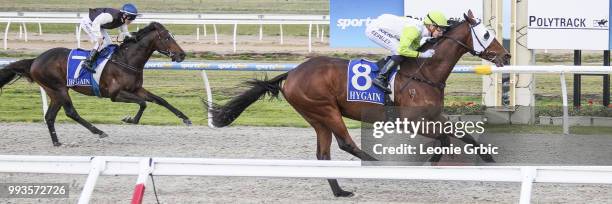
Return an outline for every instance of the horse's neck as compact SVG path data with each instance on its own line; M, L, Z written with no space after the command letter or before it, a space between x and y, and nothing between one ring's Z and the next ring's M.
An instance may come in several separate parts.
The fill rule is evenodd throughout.
M154 51L152 43L146 43L138 42L130 45L124 50L120 50L123 51L122 56L124 56L124 59L121 59L129 65L138 69L143 69L145 64L149 60L152 55ZM144 39L142 41L146 40L148 39Z
M460 59L462 55L466 53L464 49L457 43L449 39L444 39L437 47L435 57L433 58L414 60L406 60L403 66L410 67L409 69L405 69L405 73L410 76L417 74L421 75L428 80L437 83L445 83L451 72L453 68Z
M461 57L465 52L463 48L457 43L451 40L447 39L438 47L443 49L436 49L436 57L429 60L430 62L423 66L429 66L429 68L421 70L423 75L427 77L431 81L439 83L445 83L453 69Z

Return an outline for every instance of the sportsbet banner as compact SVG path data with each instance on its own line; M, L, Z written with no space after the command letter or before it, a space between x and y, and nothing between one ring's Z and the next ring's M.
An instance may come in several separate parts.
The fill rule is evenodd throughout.
M403 16L412 16L416 18L423 18L429 10L436 10L444 12L448 18L453 19L461 20L464 13L470 8L478 19L482 19L483 0L375 0L330 0L330 47L338 48L379 47L364 36L365 28L367 24L380 15L385 13Z
M365 36L365 29L367 24L380 15L386 13L403 16L403 0L330 0L330 47L338 48L359 47L378 47Z
M404 7L404 14L421 20L426 16L429 11L434 10L439 11L445 14L448 19L453 20L460 21L464 19L463 14L470 10L471 10L477 19L481 20L483 17L483 0L405 0Z

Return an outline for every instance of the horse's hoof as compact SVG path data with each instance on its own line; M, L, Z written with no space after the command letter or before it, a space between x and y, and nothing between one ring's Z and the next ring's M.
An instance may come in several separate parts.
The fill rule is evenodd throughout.
M483 155L480 155L481 159L486 162L489 163L495 163L495 161L492 156L493 155L487 154Z
M104 138L109 136L105 133L103 131L100 135L99 133L99 138Z
M183 122L186 126L191 126L192 124L192 122L188 119L184 119Z
M121 120L126 123L132 124L136 124L136 123L132 117L128 116L125 117Z
M334 196L339 197L353 197L354 195L354 193L347 191L342 191L338 193L334 193Z
M53 142L53 146L58 147L62 145L60 142Z

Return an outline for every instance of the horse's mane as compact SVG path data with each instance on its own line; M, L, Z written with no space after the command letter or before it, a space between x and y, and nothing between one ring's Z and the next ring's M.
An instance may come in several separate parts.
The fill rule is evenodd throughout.
M160 23L156 22L151 22L150 24L145 27L141 29L136 32L132 32L131 35L134 37L130 38L126 38L122 43L120 46L120 48L122 48L129 45L133 43L136 43L144 38L149 33L163 27Z
M443 39L440 37L438 38L434 38L427 41L427 42L417 49L417 51L422 52L428 49L430 49L439 41ZM465 22L465 20L459 21L450 20L448 21L449 27L447 27L444 33L446 35L460 26ZM403 62L407 64L413 63L415 63L420 59L414 58L408 58ZM415 66L411 66L413 67L404 68L404 70L411 70L412 68L416 68Z
M449 27L447 27L444 33L446 34L446 33L450 32L461 25L465 20L459 21L452 20L448 20ZM421 52L426 50L430 48L442 38L435 38L428 41L420 47L418 48L420 49L416 50Z

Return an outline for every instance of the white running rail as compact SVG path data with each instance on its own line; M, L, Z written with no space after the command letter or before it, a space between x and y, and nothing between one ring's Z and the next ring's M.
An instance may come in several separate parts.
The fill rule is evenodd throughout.
M473 166L455 166L443 167L421 166L361 166L360 161L327 161L305 160L276 160L230 159L183 158L145 157L120 157L45 156L0 155L0 172L5 173L76 174L89 175L79 199L79 203L88 203L99 175L138 175L136 191L140 184L144 191L144 178L150 173L157 176L212 176L265 177L312 178L392 179L407 180L443 180L466 181L509 182L521 182L520 204L530 203L532 183L576 183L599 184L612 184L612 167L595 166L589 167L582 166L576 167L530 166L491 166L487 167Z
M323 41L324 31L322 26L319 33L319 25L329 25L329 15L302 15L280 14L185 14L163 13L144 13L132 23L137 24L146 24L155 21L165 24L190 25L196 25L195 31L198 41L200 33L199 25L213 25L214 39L218 39L216 24L234 25L233 47L234 53L236 49L236 36L238 25L260 25L259 39L261 40L263 36L263 25L277 24L280 25L280 37L282 45L282 25L308 25L309 37L309 42L308 47L311 52L312 40L312 26L315 25L317 30L315 37ZM45 23L58 24L76 24L75 37L77 41L77 47L80 47L81 35L79 24L82 17L89 14L85 12L0 12L0 23L6 23L3 44L5 50L8 49L8 33L11 23L17 23L22 29L19 36L25 35L25 42L28 35L26 27L26 23L38 23L39 35L43 33L41 24ZM204 27L204 36L207 36L206 27Z

